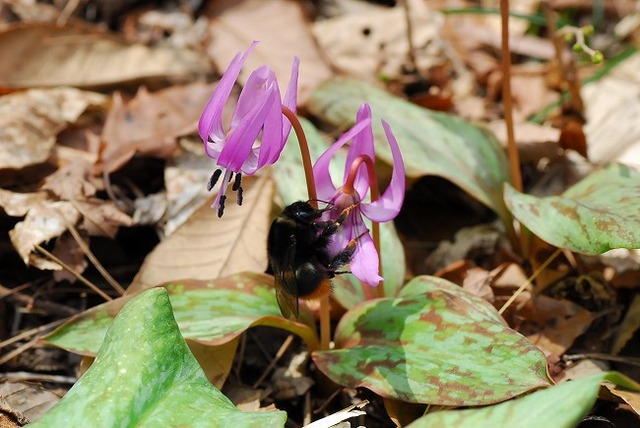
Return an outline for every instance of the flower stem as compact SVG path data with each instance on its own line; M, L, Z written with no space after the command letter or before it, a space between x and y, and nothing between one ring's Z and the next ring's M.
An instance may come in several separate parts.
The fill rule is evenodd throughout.
M361 164L364 163L367 169L371 196L371 203L379 198L379 191L375 167L372 159L367 155L360 155L352 162L350 169L349 174L343 186L344 192L355 191L353 187L357 171ZM372 239L379 258L379 275L383 276L382 260L381 257L379 223L372 220ZM376 288L376 297L385 297L384 288L384 281L381 281ZM363 285L363 290L367 300L373 298L370 287Z
M307 191L309 198L309 204L318 209L317 195L314 176L313 173L310 153L308 143L301 124L295 113L285 106L283 104L282 109L283 113L291 123L299 143L307 187Z
M282 110L283 113L291 123L299 143L307 187L307 191L310 205L317 209L318 208L317 195L310 154L308 143L301 124L295 113L283 105ZM331 339L330 320L330 295L320 298L320 350L328 350Z

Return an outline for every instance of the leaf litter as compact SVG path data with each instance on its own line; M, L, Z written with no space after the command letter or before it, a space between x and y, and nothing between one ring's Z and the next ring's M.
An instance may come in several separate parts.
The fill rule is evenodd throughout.
M405 129L417 148L438 147L439 140L468 132L495 145L506 140L503 136L499 22L496 14L456 13L457 4L410 2L415 57L408 56L403 9L358 2L354 12L328 8L319 1L316 9L305 9L295 1L247 1L231 3L204 1L200 10L124 10L99 8L112 31L100 30L82 6L73 12L42 4L11 3L12 18L3 17L0 51L13 60L0 67L0 108L5 112L0 153L0 220L5 236L1 250L0 284L34 300L70 305L79 311L103 301L38 248L42 248L107 290L95 263L72 232L77 228L79 236L126 288L128 296L113 305L112 318L132 295L171 280L177 287L171 292L179 294L182 280L203 280L202 289L216 288L207 282L245 271L263 273L266 267L265 241L276 188L286 198L287 175L278 170L247 181L244 206L230 206L222 221L214 218L205 186L211 166L194 141L197 121L218 77L232 56L255 39L262 40L254 66L269 63L286 82L294 54L301 58L300 105L322 130L334 133L354 116L350 108L331 118L324 115L341 102L358 104L365 97L391 109L384 114L401 123L415 113L400 97L450 111L454 117L421 115ZM611 256L584 258L566 251L557 256L534 278L530 278L555 249L539 242L532 266L511 251L493 217L486 218L476 206L465 230L453 221L462 206L471 206L454 191L435 194L436 205L423 206L433 190L420 188L396 223L407 254L406 268L393 273L394 277L428 273L446 278L498 308L522 285L525 290L503 314L510 327L523 335L523 343L543 351L553 379L562 379L587 362L595 378L583 378L591 392L605 377L626 386L632 385L606 372L613 367L638 380L640 371L631 364L637 356L639 260L628 252L616 263ZM565 105L557 104L576 83L565 71L578 70L583 77L599 70L574 58L573 63L554 64L554 45L532 24L540 2L512 2L514 10L534 18L511 18L515 131L528 187L536 190L536 203L566 190L585 174L572 150L586 155L595 164L617 161L637 167L637 89L637 52L580 89L583 110L575 93ZM300 427L306 404L328 415L367 398L372 403L356 412L370 426L392 426L386 411L384 379L370 391L348 389L323 392L305 356L313 336L304 323L290 328L307 341L295 338L269 366L286 337L271 327L285 328L284 320L265 318L259 326L216 347L193 340L188 344L211 381L248 410L281 408ZM37 329L61 316L19 299L10 300L0 293L0 349L25 355L42 351ZM505 218L506 209L492 177L475 175L472 166L462 176L438 164L437 150L425 158L409 156L411 183L433 173L447 178ZM50 367L61 367L41 359L28 360L15 357L2 361L3 376L25 370L49 386ZM319 101L327 80L344 73L386 88L386 93L345 84L336 101ZM611 398L622 409L638 409L637 393L615 389ZM561 390L549 388L503 404L522 410L523 403ZM459 122L458 117L491 124L497 138ZM362 299L346 285L339 301L352 308ZM537 234L557 246L566 229L546 235L521 218ZM426 128L419 136L410 133L426 120L441 121L441 128ZM197 338L200 319L177 321ZM436 226L424 224L424 210L441 211ZM266 378L246 394L232 394L233 385L249 385ZM561 213L585 196L568 192ZM600 26L604 46L619 37ZM414 234L407 225L408 214L421 219ZM434 420L461 417L462 413L428 415ZM607 24L617 24L619 11L608 10ZM595 412L605 418L611 415L604 400ZM32 22L35 15L60 22L64 25ZM63 372L74 376L76 364L66 361ZM35 328L36 332L14 342L10 338ZM429 229L440 229L431 238L419 235ZM625 34L637 37L637 27L630 26ZM555 1L553 9L561 12L567 5ZM575 422L592 408L582 406ZM585 116L567 126L570 115ZM11 404L8 411L17 415L22 409ZM542 123L529 122L544 111ZM620 52L608 50L612 63ZM25 56L15 56L18 45ZM506 205L516 200L510 193Z

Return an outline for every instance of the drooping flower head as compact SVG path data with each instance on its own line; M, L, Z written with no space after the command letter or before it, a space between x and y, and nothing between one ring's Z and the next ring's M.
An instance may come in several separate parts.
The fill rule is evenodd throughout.
M225 127L222 122L223 109L229 98L234 85L247 58L258 42L254 41L244 53L240 52L233 59L214 91L200 119L198 129L204 144L206 154L216 162L217 167L208 184L208 190L212 189L222 176L221 185L212 207L218 210L218 217L222 216L226 197L225 192L235 173L235 180L232 189L237 192L237 203L242 204L241 174L253 175L260 167L273 163L279 158L291 129L291 125L288 120L283 120L282 105L295 112L297 99L297 85L299 60L294 58L291 75L287 91L283 101L274 71L266 66L262 66L251 73L240 95L229 125Z
M335 209L325 211L326 220L333 220L349 207L347 218L340 227L339 232L335 234L328 250L333 255L345 249L349 243L355 240L357 246L350 263L350 270L360 280L372 286L378 285L382 278L379 274L379 258L370 234L363 220L363 216L375 222L386 222L396 217L403 203L405 190L405 173L404 162L397 142L388 124L383 120L382 125L393 156L393 171L391 181L382 195L376 201L364 202L371 187L370 177L362 160L366 157L375 160L374 140L371 119L371 109L367 104L363 104L358 111L354 127L340 137L314 164L313 169L318 198L330 202ZM351 141L347 156L344 175L341 186L335 187L329 172L329 165L336 152L349 141Z

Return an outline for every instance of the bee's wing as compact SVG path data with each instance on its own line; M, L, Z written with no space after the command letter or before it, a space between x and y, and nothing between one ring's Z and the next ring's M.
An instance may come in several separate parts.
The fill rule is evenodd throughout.
M276 292L277 302L284 317L291 319L297 319L299 314L298 289L296 278L295 269L296 242L295 235L289 236L290 243L287 247L280 269L276 269L275 276Z

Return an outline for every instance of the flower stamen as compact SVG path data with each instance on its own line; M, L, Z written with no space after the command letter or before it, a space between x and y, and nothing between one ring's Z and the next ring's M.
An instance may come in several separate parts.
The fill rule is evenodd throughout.
M207 185L207 191L211 191L216 184L220 177L222 173L222 169L216 169L212 175Z

